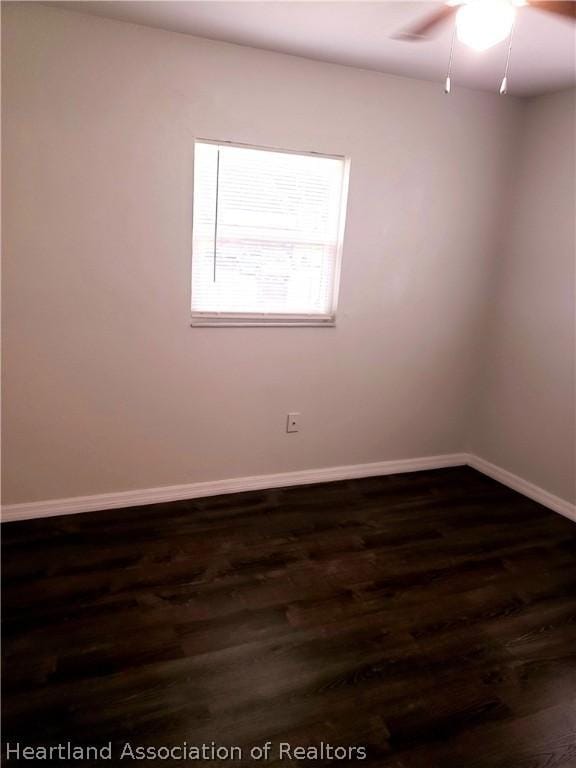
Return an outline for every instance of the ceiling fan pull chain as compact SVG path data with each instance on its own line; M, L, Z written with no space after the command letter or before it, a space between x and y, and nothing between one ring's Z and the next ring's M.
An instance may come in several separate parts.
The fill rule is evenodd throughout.
M445 82L444 93L449 94L451 90L451 76L453 57L455 43L456 37L456 23L454 25L451 43L449 59L447 75Z
M515 23L514 21L510 32L508 49L506 62L504 76L501 83L499 91L501 95L507 95L508 80L508 76L510 61L512 45L513 36L515 27Z

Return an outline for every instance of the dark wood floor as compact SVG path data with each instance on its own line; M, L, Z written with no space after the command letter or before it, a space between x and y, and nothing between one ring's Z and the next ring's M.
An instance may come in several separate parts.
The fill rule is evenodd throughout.
M229 496L11 524L3 526L3 742L34 744L121 744L168 745L210 743L248 747L271 740L274 745L367 745L366 760L341 760L337 765L367 765L385 768L573 768L576 764L576 525L470 469L460 468ZM279 761L276 751L265 765L329 765L326 760ZM242 763L206 760L195 764L237 766ZM194 764L163 760L162 765Z

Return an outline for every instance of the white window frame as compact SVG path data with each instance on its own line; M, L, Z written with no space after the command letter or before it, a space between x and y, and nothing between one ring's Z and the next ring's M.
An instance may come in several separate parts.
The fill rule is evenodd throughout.
M331 308L328 314L304 314L213 312L191 311L191 327L335 327L340 285L344 235L346 222L350 168L350 156L280 148L236 142L227 140L221 141L196 137L194 141L194 151L197 143L253 149L269 152L343 160L343 173L333 282ZM193 281L193 252L190 261ZM192 234L194 225L192 220ZM190 293L190 307L192 296Z

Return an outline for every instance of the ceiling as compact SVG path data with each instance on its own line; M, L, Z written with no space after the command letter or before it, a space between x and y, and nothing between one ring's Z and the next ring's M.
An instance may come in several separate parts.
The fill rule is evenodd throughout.
M391 39L391 35L438 7L439 2L415 2L404 0L376 2L357 0L324 0L305 2L282 0L258 1L232 0L166 0L96 1L88 0L84 2L54 2L49 4L82 12L203 37L399 75L437 81L440 89L445 78L452 31L451 23L447 23L430 41L410 42ZM531 96L568 87L576 83L576 25L568 20L524 6L519 10L513 42L509 79L509 92L514 95ZM497 92L504 70L507 46L506 41L480 54L457 43L453 66L453 87L462 86Z

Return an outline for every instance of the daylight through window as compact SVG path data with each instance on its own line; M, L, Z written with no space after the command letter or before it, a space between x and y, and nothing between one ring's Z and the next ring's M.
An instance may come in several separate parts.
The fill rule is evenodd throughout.
M192 278L192 324L333 324L335 316L347 187L347 163L346 158L260 149L236 145L199 141L195 145Z

